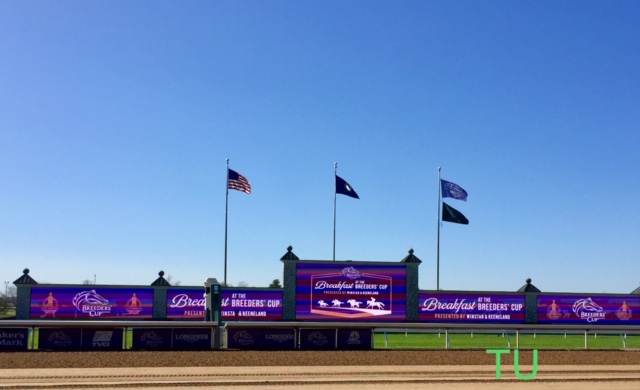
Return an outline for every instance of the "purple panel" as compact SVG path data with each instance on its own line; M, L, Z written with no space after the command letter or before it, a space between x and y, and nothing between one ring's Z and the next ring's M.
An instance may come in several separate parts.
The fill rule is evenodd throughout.
M82 336L82 350L122 350L123 346L123 328L111 328L109 329L83 329Z
M244 349L259 350L263 349L270 350L290 350L295 349L295 330L291 329L267 329L245 328L229 328L227 331L227 347L230 349Z
M112 288L92 286L74 287L61 287L51 286L49 287L32 287L31 294L31 301L30 318L35 319L45 318L58 319L88 319L95 320L106 319L110 320L119 319L125 320L136 319L151 319L153 310L153 288Z
M368 329L338 329L337 342L337 348L340 350L367 350L372 349L372 341L373 333L372 329Z
M309 350L319 350L336 349L336 329L300 329L300 349Z
M39 328L38 349L45 350L80 350L82 345L81 340L81 329L57 328Z
M434 293L420 292L419 297L419 320L425 322L448 322L452 323L461 322L507 323L525 323L525 300L524 295L511 294L463 293Z
M296 343L295 334L295 330L291 329L265 329L262 344L262 349L277 350L291 350L295 349Z
M173 349L178 350L206 350L211 349L212 341L212 328L173 328Z
M571 324L582 324L635 325L640 324L640 297L635 296L575 294L559 295L539 294L538 299L538 313L537 317L538 323Z
M233 289L224 289L222 293L222 321L248 321L252 320L267 321L282 320L282 290ZM205 301L202 290L184 289L170 289L167 295L167 319L189 319L204 320Z
M263 334L262 330L249 328L245 329L237 328L227 328L227 349L262 349L262 340Z
M166 319L174 319L195 320L204 321L206 304L204 296L204 288L200 289L188 289L172 288L167 291L167 306Z
M364 321L404 321L406 317L406 264L391 265L357 264L350 265L331 263L297 263L296 309L296 320Z
M0 351L13 350L28 350L29 328L0 328Z
M171 349L171 338L172 334L171 329L157 328L134 328L133 331L132 349L137 350L166 350Z
M283 310L282 303L283 295L282 290L222 290L222 321L245 321L249 320L270 321L274 321L281 320L283 316Z

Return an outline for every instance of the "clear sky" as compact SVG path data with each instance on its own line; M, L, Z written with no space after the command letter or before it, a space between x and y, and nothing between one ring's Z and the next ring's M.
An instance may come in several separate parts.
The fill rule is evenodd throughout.
M420 259L420 288L435 289L439 165L443 178L465 188L469 201L445 200L471 220L468 226L444 222L440 234L440 288L450 290L516 291L529 276L541 291L629 293L640 285L640 70L640 1L563 1L151 1L0 1L0 278L13 282L26 266L38 282L77 283L96 277L97 284L151 284L161 270L183 285L201 286L206 277L223 278L224 254L226 161L252 183L252 194L229 191L228 234L228 282L262 286L283 275L280 259L289 244L301 259L331 260L333 244L334 162L338 162L338 174L352 185L362 199L337 196L337 260L400 261L411 247Z

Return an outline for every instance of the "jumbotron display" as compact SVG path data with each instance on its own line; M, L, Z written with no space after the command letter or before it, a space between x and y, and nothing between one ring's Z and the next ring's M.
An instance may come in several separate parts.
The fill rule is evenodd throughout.
M48 286L50 287L32 287L31 295L30 318L73 319L111 320L116 319L151 319L153 315L153 288L115 288L94 286L64 287Z
M222 306L221 317L223 321L242 321L253 320L268 321L281 320L283 315L282 298L283 294L281 290L266 290L232 289L222 291ZM171 289L167 296L167 319L204 320L205 308L204 289Z
M325 262L323 263L296 263L297 268L296 305L296 320L365 321L375 322L380 321L404 321L406 317L406 266L402 264L395 265L389 264L380 265L366 264L354 264L349 266Z
M538 296L538 309L537 322L543 324L582 324L605 325L621 325L640 324L640 297L624 296L578 294L564 295L556 294L552 295L542 294Z
M525 323L525 300L523 295L486 293L433 293L421 292L419 296L419 320L426 322L455 322L504 323Z

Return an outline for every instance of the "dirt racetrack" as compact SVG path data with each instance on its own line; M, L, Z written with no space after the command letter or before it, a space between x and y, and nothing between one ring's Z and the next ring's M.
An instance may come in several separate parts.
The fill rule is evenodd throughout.
M496 359L495 354L487 354L485 350L385 350L363 351L228 351L224 350L188 352L178 351L156 352L149 351L87 352L49 352L37 351L0 353L0 367L5 369L10 368L42 368L155 367L274 366L367 366L420 365L495 365ZM640 368L640 351L621 351L617 350L599 351L595 350L576 351L540 350L538 354L538 365L633 365ZM519 352L521 364L528 365L532 364L532 351L523 350ZM513 365L514 352L502 355L502 364Z
M152 389L183 388L202 389L207 388L244 390L260 389L351 390L364 387L368 389L507 389L516 388L549 389L640 389L640 351L558 351L542 350L538 352L538 372L531 381L522 381L514 374L513 351L508 355L502 355L501 378L496 380L496 355L482 350L377 350L373 351L238 351L156 352L125 351L117 352L0 352L0 389L76 389L80 388L107 389ZM525 376L532 373L532 351L521 350L519 372Z

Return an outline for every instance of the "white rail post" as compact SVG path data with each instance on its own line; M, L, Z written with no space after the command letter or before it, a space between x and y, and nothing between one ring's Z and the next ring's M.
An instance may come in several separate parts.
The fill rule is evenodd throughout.
M585 330L584 334L585 336L585 340L584 338L585 342L584 344L585 346L584 350L588 349L588 330Z

